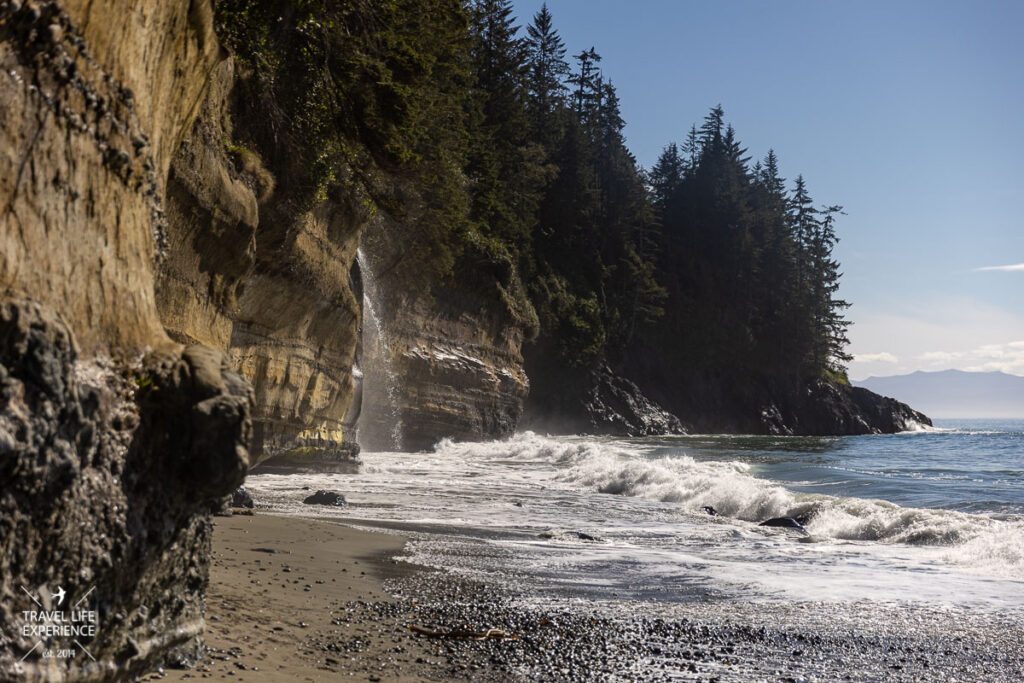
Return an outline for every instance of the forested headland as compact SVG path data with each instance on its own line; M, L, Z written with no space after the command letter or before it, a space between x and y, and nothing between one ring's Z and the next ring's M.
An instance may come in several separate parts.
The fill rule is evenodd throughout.
M370 3L305 2L282 10L270 0L225 0L217 5L219 32L240 64L234 136L239 146L252 145L276 170L276 205L311 203L331 195L375 216L381 229L363 239L379 243L379 268L404 292L474 291L508 312L526 329L525 362L532 386L528 415L571 413L586 402L597 367L627 377L668 410L704 428L755 429L766 405L801 395L807 384L846 386L847 303L838 296L840 268L833 256L841 207L816 203L802 175L786 179L775 151L753 161L717 103L700 122L680 122L680 139L668 142L653 168L643 169L627 148L616 85L603 74L599 45L568 50L546 5L521 27L508 0L394 0ZM704 419L715 411L744 418Z

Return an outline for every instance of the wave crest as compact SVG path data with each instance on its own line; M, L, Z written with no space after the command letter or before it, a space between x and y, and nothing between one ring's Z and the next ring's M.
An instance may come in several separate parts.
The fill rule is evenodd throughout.
M989 516L939 509L907 508L887 501L794 492L775 482L753 476L750 465L739 461L700 461L688 456L653 457L650 449L630 442L589 438L553 438L526 432L502 441L475 443L440 442L434 451L455 457L547 463L553 467L555 480L567 487L680 505L687 512L703 515L702 508L710 505L722 516L755 523L774 517L800 518L811 535L834 539L952 547L947 559L958 563L1018 570L1024 566L1024 522L993 519Z

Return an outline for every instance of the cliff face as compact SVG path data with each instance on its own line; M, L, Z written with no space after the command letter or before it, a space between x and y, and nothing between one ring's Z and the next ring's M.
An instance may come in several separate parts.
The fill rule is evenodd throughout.
M851 435L889 433L915 429L922 425L931 425L930 419L907 405L863 389L835 381L814 380L796 384L767 384L752 378L746 381L713 375L685 376L665 370L655 355L629 360L629 372L646 392L696 432L798 435Z
M163 187L172 154L200 102L207 75L218 60L219 48L212 31L209 2L174 3L144 12L131 11L133 3L72 3L5 3L2 9L3 66L0 194L4 225L0 246L0 287L32 293L33 298L59 312L72 328L83 351L91 352L116 346L131 348L166 343L153 298L152 263L162 255L153 245L164 246L166 225L163 213Z
M396 381L390 393L370 388L390 381L374 368L382 361L373 357L374 349L369 343L365 348L366 389L359 439L370 448L430 449L439 439L477 440L502 438L515 432L530 385L524 372L521 351L524 332L521 322L479 296L441 288L430 298L406 299L381 311L389 368ZM399 430L392 430L397 418Z
M233 83L233 62L225 59L215 70L197 119L174 154L167 186L166 206L168 237L168 253L158 272L156 299L161 321L171 338L181 343L199 343L227 351L230 345L234 320L237 316L237 295L239 287L255 262L256 234L259 217L256 189L245 182L227 156L224 126L228 94Z
M162 319L171 337L184 343L201 342L229 353L234 368L251 382L255 393L253 463L298 449L312 448L327 456L343 442L343 423L354 394L352 371L358 340L360 309L349 279L364 218L339 201L324 201L312 210L289 210L288 203L274 203L267 170L253 171L260 163L255 152L240 147L230 151L230 94L234 79L230 61L216 71L199 117L174 157L168 191L169 258L160 273L157 301Z
M239 316L232 329L231 355L240 371L252 381L256 394L254 449L264 457L310 444L330 452L343 442L343 422L353 397L352 370L357 347L360 309L350 286L349 275L358 244L360 223L341 208L323 204L318 210L283 219L284 225L261 223L255 269L244 279L239 296Z
M168 251L165 184L172 156L200 105L209 75L221 60L209 1L137 3L68 1L0 4L0 481L0 623L0 678L128 675L169 656L184 660L198 656L209 549L209 505L242 482L248 462L250 390L217 350L194 346L184 349L166 336L156 307L155 270ZM96 610L98 634L83 642L94 658L42 659L32 637L22 635L22 609L56 606L58 587L81 607Z
M603 362L589 368L571 368L560 362L548 344L527 347L526 370L533 381L521 427L555 433L581 433L637 436L685 432L793 435L862 435L912 430L933 424L927 416L898 401L836 381L815 380L798 385L766 385L753 378L743 380L707 374L698 376L684 374L647 347L625 360L616 371Z
M573 368L560 361L549 339L527 349L526 368L533 380L531 392L526 401L522 427L550 433L579 433L626 436L642 436L687 433L681 420L653 401L633 382L612 370L606 361L597 362L588 367Z

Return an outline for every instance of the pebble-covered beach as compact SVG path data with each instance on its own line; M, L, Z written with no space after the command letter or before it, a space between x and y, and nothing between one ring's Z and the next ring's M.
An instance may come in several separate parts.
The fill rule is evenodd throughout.
M401 536L358 530L328 522L257 514L218 520L214 541L216 555L208 601L208 658L194 669L158 672L148 679L289 680L335 680L340 676L357 680L587 681L612 680L823 681L827 680L1018 681L1024 668L1024 618L1010 613L904 603L742 602L712 598L671 604L592 601L561 597L540 599L509 588L462 580L437 570L419 570L401 560Z

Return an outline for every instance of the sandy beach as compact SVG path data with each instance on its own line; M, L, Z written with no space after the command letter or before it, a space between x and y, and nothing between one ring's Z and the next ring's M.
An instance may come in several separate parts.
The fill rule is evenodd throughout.
M322 681L344 677L359 681L536 680L711 681L920 680L1012 680L1024 667L1017 617L911 604L859 603L745 603L711 598L671 604L528 598L501 587L463 581L441 571L417 568L400 560L404 539L401 535L358 530L329 521L257 513L216 519L206 635L208 658L193 669L155 672L140 680ZM490 638L474 638L492 629Z
M322 521L257 514L215 518L214 553L207 603L207 660L192 670L171 670L151 675L145 679L185 680L199 678L271 681L317 681L337 678L339 671L357 676L359 680L422 680L406 667L411 659L394 653L386 671L380 671L386 649L393 647L387 625L356 623L345 615L347 603L390 601L380 586L383 576L396 576L410 565L393 564L389 558L400 550L405 540L400 536L365 532ZM360 642L368 647L347 653L322 650L314 644L329 636L337 642Z

